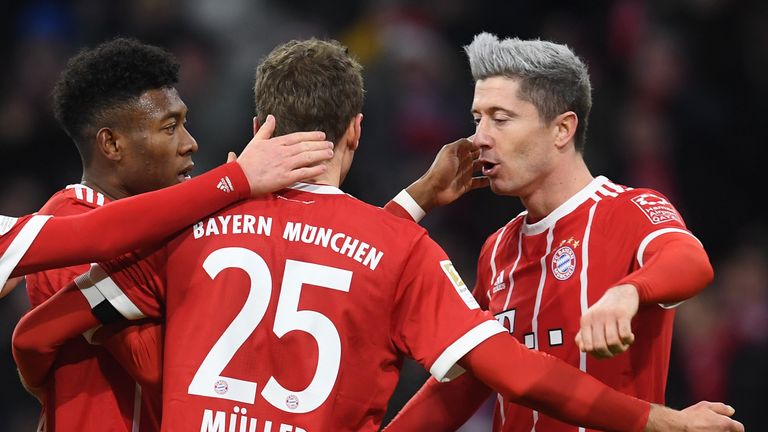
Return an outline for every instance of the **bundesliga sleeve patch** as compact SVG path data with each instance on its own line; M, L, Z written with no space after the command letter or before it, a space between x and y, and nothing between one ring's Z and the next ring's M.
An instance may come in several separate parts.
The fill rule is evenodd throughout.
M454 287L461 298L470 309L479 309L479 305L469 290L450 260L444 260L439 263L442 269Z
M671 221L676 221L682 223L681 219L675 209L669 201L657 195L649 193L645 193L632 198L632 202L640 208L653 224L658 224Z
M0 215L0 236L5 235L16 223L18 219L19 218L14 218Z

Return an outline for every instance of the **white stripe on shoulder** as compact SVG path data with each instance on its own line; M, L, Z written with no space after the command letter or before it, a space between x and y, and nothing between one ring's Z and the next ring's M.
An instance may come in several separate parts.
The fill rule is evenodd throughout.
M115 309L126 319L132 320L144 318L145 314L130 300L109 276L98 264L93 264L88 274L88 278L93 285L106 300L110 302Z
M0 255L0 288L4 285L10 275L34 241L46 223L50 220L51 216L47 215L36 215L31 217L21 229L12 241L6 251Z
M642 268L643 264L643 258L644 252L650 242L656 238L662 235L675 232L684 234L689 235L695 239L701 244L701 241L690 232L686 230L679 228L665 228L653 232L647 235L641 242L637 252L637 261Z
M104 195L83 184L73 184L65 186L65 189L73 189L77 199L99 206L103 206L105 202L105 198Z
M464 373L465 369L455 363L482 342L494 335L507 331L504 327L495 320L489 320L483 322L470 330L446 348L433 364L430 368L430 373L440 382L450 381Z

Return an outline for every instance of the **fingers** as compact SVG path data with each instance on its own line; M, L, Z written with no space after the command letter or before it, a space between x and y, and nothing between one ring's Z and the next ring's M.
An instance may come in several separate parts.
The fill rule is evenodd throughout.
M577 334L581 336L581 341L580 348L582 352L588 352L588 353L593 351L592 334L592 330L591 326L582 323L579 333Z
M316 140L304 140L293 143L285 144L286 152L286 156L290 157L306 153L318 151L330 151L332 157L333 143L328 141Z
M228 152L227 161L227 163L235 162L237 160L237 156L236 153L232 152Z
M730 406L720 402L713 402L703 401L698 403L705 406L712 411L718 414L730 417L735 413L735 409Z
M307 167L303 167L299 168L293 170L288 173L287 178L289 183L293 183L313 178L322 175L327 169L327 165L324 164Z
M327 146L318 146L316 150L302 151L286 159L286 166L292 170L299 168L312 166L329 159L333 157L333 150Z
M619 320L619 334L620 342L624 345L630 345L634 342L635 338L631 328L631 320L624 318Z
M607 358L612 357L612 353L610 351L607 346L606 335L606 330L605 326L598 325L596 326L592 326L592 340L593 348L591 354L599 358Z
M255 134L253 138L260 140L265 140L270 138L274 132L276 123L274 116L270 114L269 116L268 114L264 123L258 130Z

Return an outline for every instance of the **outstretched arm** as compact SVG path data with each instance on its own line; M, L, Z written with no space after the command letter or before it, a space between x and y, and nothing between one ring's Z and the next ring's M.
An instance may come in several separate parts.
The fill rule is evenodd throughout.
M323 132L299 132L270 139L275 126L274 117L270 116L241 154L236 163L229 163L176 186L120 200L82 215L49 219L17 264L9 263L16 268L10 275L21 275L46 269L107 260L128 251L153 245L205 216L244 198L278 190L300 180L318 175L326 169L325 165L317 163L332 157L332 144L324 140ZM1 261L11 259L9 255L0 255L0 271L7 263Z
M508 334L497 334L480 344L462 358L459 363L486 384L511 400L574 425L609 431L744 431L743 425L729 418L734 409L719 403L701 403L682 411L678 411L646 402L621 393L603 384L594 378L552 356L526 348Z

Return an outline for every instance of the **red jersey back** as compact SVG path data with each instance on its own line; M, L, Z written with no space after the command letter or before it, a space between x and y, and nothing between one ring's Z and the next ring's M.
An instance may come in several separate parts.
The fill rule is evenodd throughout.
M486 312L482 312L443 251L417 225L357 200L330 186L299 185L272 196L237 204L191 227L161 250L133 266L129 260L103 265L112 277L100 280L98 266L77 282L92 305L105 298L126 318L166 317L163 402L163 430L212 432L265 431L377 431L398 378L403 353L417 360L440 379L460 370L454 363L484 339L504 330Z
M49 220L50 216L36 215L30 215L19 218L8 217L0 215L0 290L4 286L9 276L15 267L27 251L47 221Z
M655 305L642 305L631 324L636 340L628 352L607 360L598 360L579 351L574 341L582 314L622 278L642 265L643 250L652 239L669 232L688 232L679 214L664 196L654 190L626 188L599 177L541 221L528 224L524 212L488 238L482 249L478 264L477 283L474 294L483 307L493 313L512 335L530 348L547 352L594 376L619 391L656 403L663 403L668 368L674 311ZM507 432L539 430L569 432L579 429L517 405L506 403L500 396L494 418L494 430Z
M142 402L141 389L107 351L100 347L87 343L84 338L77 338L70 341L61 348L46 389L47 397L43 412L45 417L43 424L46 431L127 431L149 431L157 429L156 414L151 412L146 404ZM77 184L69 186L53 195L38 213L47 215L66 216L81 214L105 204L109 201L105 196L86 186ZM36 307L72 281L76 277L89 269L88 264L34 273L26 276L28 296L32 307ZM99 232L94 232L91 237L81 239L87 242L99 242Z

